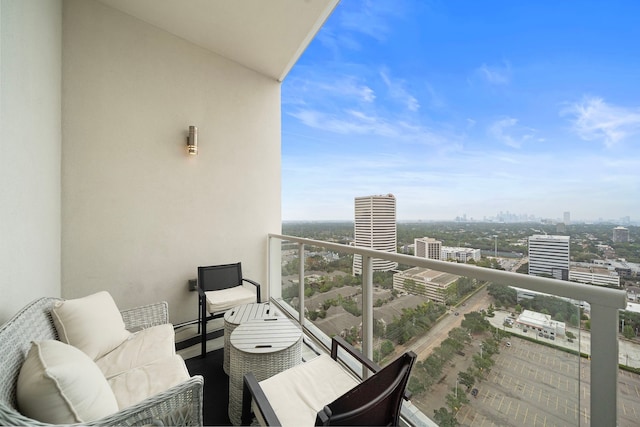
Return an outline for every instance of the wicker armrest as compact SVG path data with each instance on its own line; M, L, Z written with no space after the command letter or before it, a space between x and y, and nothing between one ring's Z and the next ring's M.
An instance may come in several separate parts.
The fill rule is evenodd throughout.
M138 425L192 426L203 426L202 413L204 378L198 374L187 380L165 391L150 397L137 404L122 410L116 413L84 425L109 426Z
M168 302L159 302L151 304L120 311L125 324L126 329L132 332L158 325L169 323L168 308Z
M137 404L95 421L79 424L73 424L69 426L115 426L158 425L181 426L203 426L202 409L204 380L202 376L197 375L163 392L148 398ZM21 425L39 427L49 427L54 426L24 416L16 411L0 411L0 425ZM0 410L3 406L0 402Z

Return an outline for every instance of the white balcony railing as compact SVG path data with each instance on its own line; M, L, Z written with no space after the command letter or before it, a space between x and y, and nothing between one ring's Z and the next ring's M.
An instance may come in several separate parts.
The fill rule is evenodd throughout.
M401 264L426 268L479 280L512 286L589 303L591 307L590 422L592 426L613 426L617 424L618 351L618 310L626 307L626 296L624 291L498 270L463 264L420 258L414 256L378 251L370 249L283 235L269 234L269 298L275 301L282 300L282 273L281 254L282 242L297 243L299 263L299 307L304 308L305 246L362 256L362 351L371 359L373 354L373 329L374 325L373 306L372 259L384 259ZM317 330L311 322L305 319L304 309L299 309L296 314L301 325L311 332Z

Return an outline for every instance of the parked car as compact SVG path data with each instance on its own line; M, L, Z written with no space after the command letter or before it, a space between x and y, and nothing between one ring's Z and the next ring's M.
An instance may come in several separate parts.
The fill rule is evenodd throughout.
M473 388L471 392L472 396L477 397L478 393L478 389L477 388Z
M511 347L511 343L510 342L506 342L506 347Z

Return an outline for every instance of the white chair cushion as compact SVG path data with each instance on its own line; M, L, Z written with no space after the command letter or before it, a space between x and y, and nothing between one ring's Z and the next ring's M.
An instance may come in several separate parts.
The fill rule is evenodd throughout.
M131 333L126 330L122 317L114 301L108 292L103 291L82 298L60 301L55 304L51 313L57 331L61 341L78 348L87 354L91 359L95 360L114 349L130 337Z
M256 292L253 291L241 285L235 287L216 291L206 291L205 293L207 304L207 311L212 314L228 310L237 306L256 302Z
M37 342L33 342L20 371L17 384L17 401L20 412L26 416L45 423L58 424L84 423L93 421L118 411L117 401L109 385L98 367L85 353L74 347L56 340L48 340Z
M328 355L323 354L307 362L287 370L260 382L261 387L283 427L309 426L314 425L317 412L357 385L359 381L345 370ZM257 413L256 408L253 413Z
M156 360L168 357L175 355L175 333L172 324L164 324L148 328L137 332L112 351L95 361L95 362L107 379L113 377L131 369L145 365Z
M183 359L178 355L174 355L155 361L143 366L135 368L109 379L108 383L116 398L119 408L123 409L136 404L147 398L164 391L189 379L189 374Z

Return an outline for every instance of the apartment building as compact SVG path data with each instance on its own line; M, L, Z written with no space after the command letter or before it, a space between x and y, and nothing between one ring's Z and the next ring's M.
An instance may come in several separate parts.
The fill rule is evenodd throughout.
M561 280L569 280L570 246L570 240L569 236L548 235L534 235L529 237L529 267L528 274L531 275L552 277Z
M355 212L354 231L354 245L393 253L397 252L396 202L396 197L392 194L356 197L354 203ZM380 259L373 259L373 271L389 271L397 268L397 263ZM362 275L362 257L354 254L353 265L353 275Z
M443 259L442 258L442 242L430 237L423 237L414 239L415 252L415 256L423 258L439 260Z
M479 249L468 248L458 247L442 247L441 254L441 260L454 260L458 262L463 262L465 263L471 260L478 261L481 259L481 250Z

